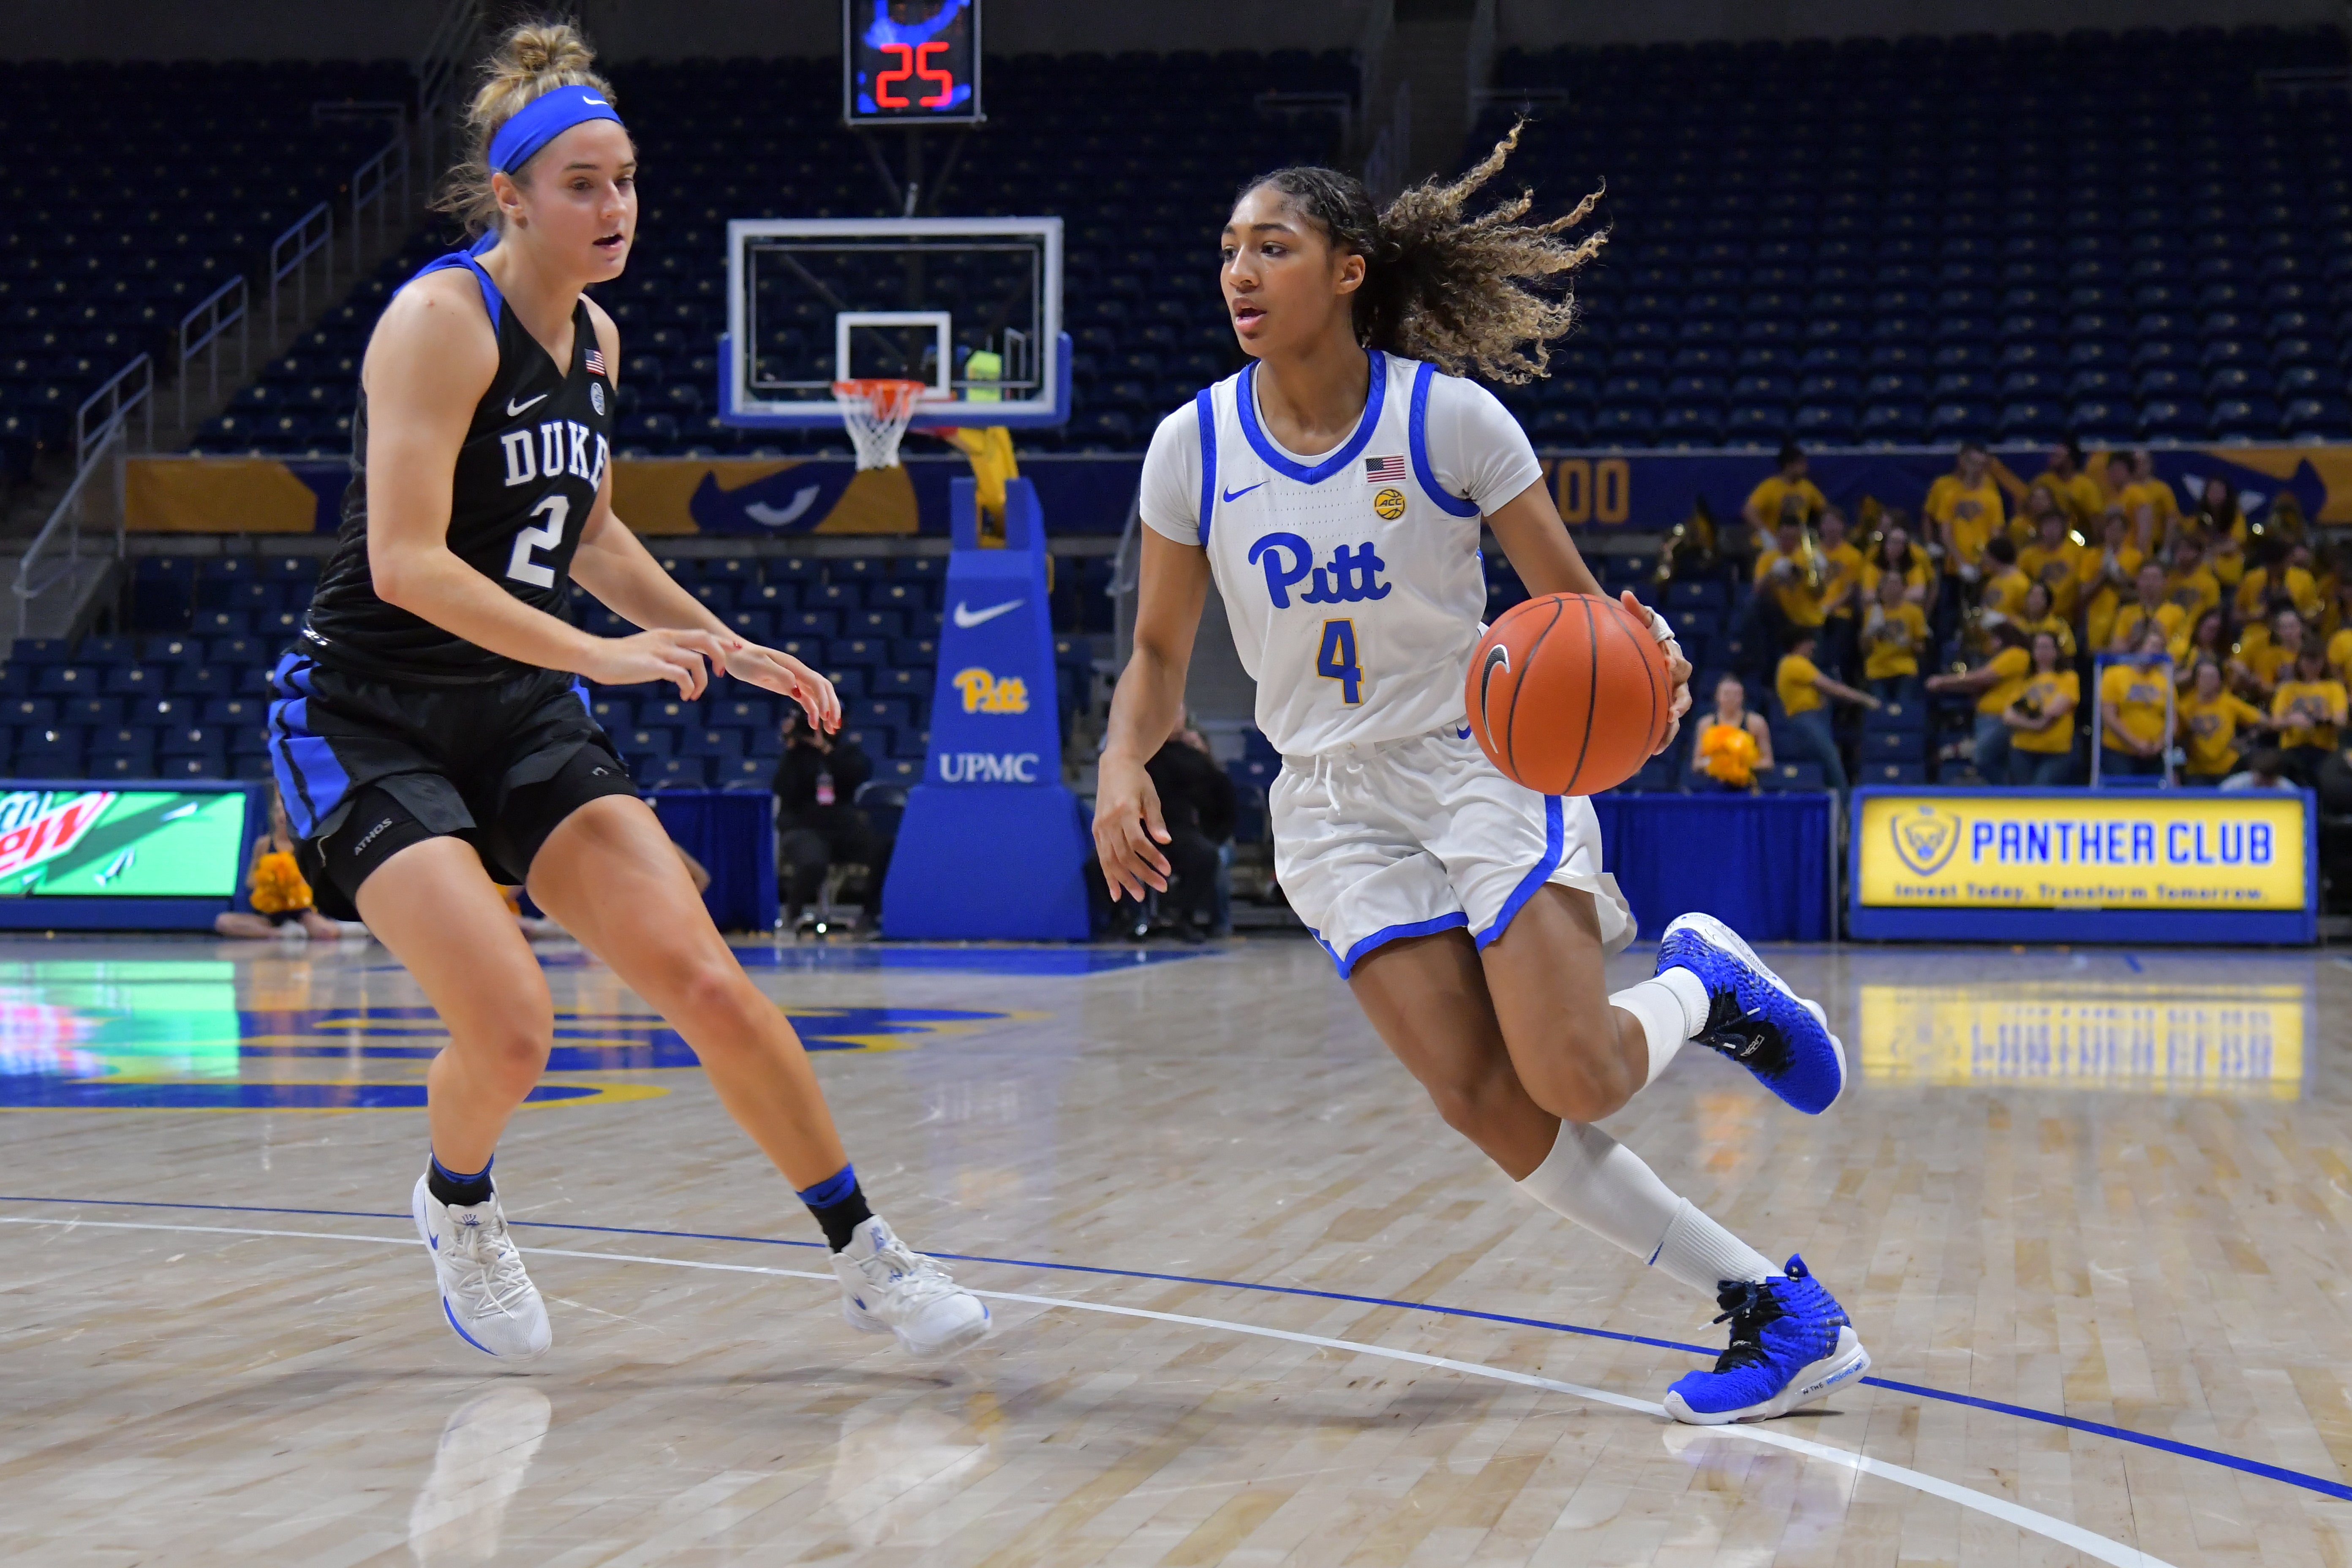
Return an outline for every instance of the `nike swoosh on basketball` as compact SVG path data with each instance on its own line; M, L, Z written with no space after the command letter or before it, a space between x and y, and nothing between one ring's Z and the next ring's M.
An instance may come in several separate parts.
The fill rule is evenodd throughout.
M1223 500L1230 503L1263 486L1268 481L1260 481L1255 484L1234 491L1221 491Z
M976 612L969 609L965 603L959 601L952 613L953 623L960 628L970 628L982 625L1022 605L1025 601L1020 598L993 605Z
M520 403L510 399L507 406L507 412L509 417L519 416L547 397L549 394L541 394Z

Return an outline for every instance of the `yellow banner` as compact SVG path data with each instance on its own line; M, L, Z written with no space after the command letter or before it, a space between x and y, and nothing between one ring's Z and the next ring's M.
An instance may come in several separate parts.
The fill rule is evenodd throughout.
M2098 909L2183 911L2302 910L2306 901L2305 806L2300 795L2152 791L2129 796L1876 795L1864 798L1858 824L1861 904L1885 909Z
M2301 1092L2308 997L2300 986L2167 986L2154 998L2147 988L2085 984L2011 986L1862 985L1859 993L1864 1076L1877 1083L1939 1086L2000 1085L2132 1089L2193 1094L2256 1093L2291 1100Z

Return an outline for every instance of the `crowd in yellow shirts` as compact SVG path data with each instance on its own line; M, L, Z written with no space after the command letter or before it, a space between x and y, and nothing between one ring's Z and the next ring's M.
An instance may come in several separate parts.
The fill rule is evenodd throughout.
M2337 746L2352 680L2352 560L2318 547L2292 493L2242 497L2218 475L2175 489L2144 451L2102 453L2090 461L2070 442L2029 479L1998 467L1981 446L1965 445L1911 519L1890 510L1856 540L1791 447L1743 509L1759 542L1754 577L1759 612L1784 656L1802 653L1808 685L1856 702L1912 700L1925 690L1975 701L1972 762L1985 782L2052 784L2083 781L2096 744L2102 776L2164 773L2168 756L2183 782L2211 784L2241 771L2256 749L2276 747L2286 775L2307 784Z

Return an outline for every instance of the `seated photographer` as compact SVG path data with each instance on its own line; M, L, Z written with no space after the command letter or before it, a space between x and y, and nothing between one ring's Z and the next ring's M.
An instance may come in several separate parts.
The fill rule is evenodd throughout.
M1201 942L1219 925L1218 886L1223 860L1219 847L1231 839L1237 816L1234 786L1216 763L1202 732L1188 725L1172 736L1145 764L1158 795L1167 841L1160 846L1171 868L1168 889L1156 895L1158 911L1186 942ZM1133 940L1142 940L1151 930L1150 913L1144 905L1122 898L1112 904L1113 928Z
M817 901L832 866L864 865L869 872L862 902L869 928L878 915L881 889L892 843L874 833L866 814L853 804L858 787L872 778L872 764L856 742L814 729L797 707L787 707L782 725L784 747L771 784L776 799L780 892L786 925L798 927L805 909Z

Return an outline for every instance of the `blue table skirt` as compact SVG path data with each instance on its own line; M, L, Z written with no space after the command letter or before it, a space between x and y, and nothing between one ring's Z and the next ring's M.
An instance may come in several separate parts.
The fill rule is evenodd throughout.
M1779 795L1608 795L1592 799L1601 831L1604 864L1633 907L1643 939L1656 939L1669 921L1687 911L1710 913L1752 942L1824 942L1834 937L1834 900L1830 879L1832 848L1832 797L1824 793Z
M703 897L721 931L772 931L780 910L771 798L766 792L659 790L646 796L668 835L711 874L712 882Z

